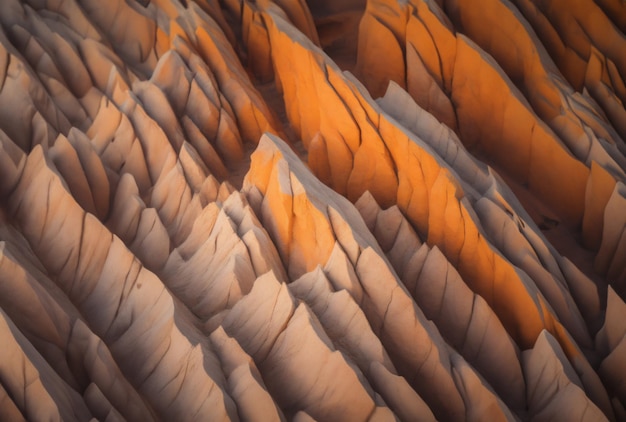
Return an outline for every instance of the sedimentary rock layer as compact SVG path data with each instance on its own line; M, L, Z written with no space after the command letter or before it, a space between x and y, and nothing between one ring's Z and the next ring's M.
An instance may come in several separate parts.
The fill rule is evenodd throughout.
M626 420L626 133L625 8L614 1L545 2L488 0L479 7L465 0L420 1L188 0L5 0L0 3L0 344L0 420L299 420Z

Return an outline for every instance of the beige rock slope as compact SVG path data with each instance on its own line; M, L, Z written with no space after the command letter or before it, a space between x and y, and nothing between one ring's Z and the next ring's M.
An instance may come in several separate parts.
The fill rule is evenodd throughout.
M352 1L252 0L2 0L0 8L0 420L128 421L171 420L424 420L612 420L626 420L626 110L626 9L615 0L544 1L490 0L477 5L466 0L356 0Z

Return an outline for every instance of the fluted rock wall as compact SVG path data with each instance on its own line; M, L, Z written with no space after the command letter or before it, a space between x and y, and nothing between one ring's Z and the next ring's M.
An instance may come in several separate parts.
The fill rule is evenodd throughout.
M626 8L616 1L545 2L489 0L479 6L464 0L421 1L187 0L2 0L0 10L0 420L338 420L626 420L626 87Z

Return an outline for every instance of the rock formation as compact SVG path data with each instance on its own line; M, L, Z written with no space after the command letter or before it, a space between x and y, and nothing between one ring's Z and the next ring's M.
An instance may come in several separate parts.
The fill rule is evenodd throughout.
M626 8L616 0L574 1L487 0L478 7L468 0L111 0L1 0L0 11L0 420L14 421L381 420L431 421L626 420Z

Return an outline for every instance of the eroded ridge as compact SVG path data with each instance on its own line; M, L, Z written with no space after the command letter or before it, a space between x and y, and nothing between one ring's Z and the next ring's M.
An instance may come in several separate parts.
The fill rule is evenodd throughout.
M0 344L0 420L190 420L572 420L626 420L626 166L625 9L614 1L541 2L490 0L478 7L465 0L357 0L344 2L291 0L118 0L0 1Z

